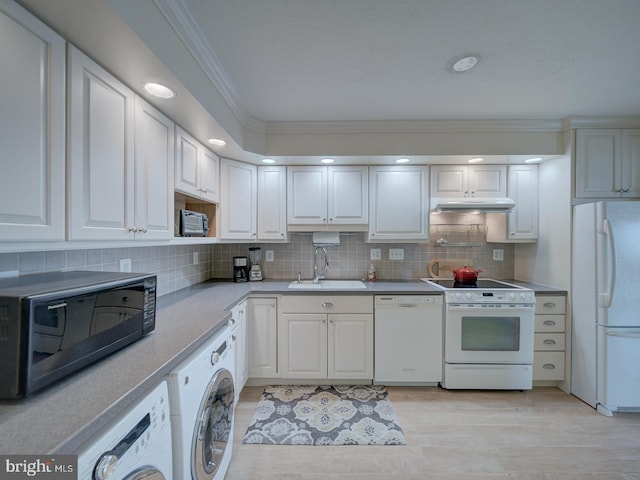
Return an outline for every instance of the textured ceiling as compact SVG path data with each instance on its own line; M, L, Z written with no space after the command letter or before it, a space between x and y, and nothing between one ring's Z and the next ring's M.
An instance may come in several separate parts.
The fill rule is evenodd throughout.
M521 119L559 119L571 116L640 115L640 0L232 0L183 0L219 61L236 100L250 117L267 122L364 120ZM452 60L465 53L476 53L481 61L475 69L462 75L451 71Z
M561 120L570 119L565 125L611 125L606 117L632 116L623 125L635 126L640 116L640 0L82 0L17 0L204 143L211 137L227 138L227 147L214 149L219 155L258 163L264 154L297 161L303 156L348 155L351 162L383 163L394 160L383 156L412 155L414 161L443 161L447 159L414 156L453 155L504 155L496 163L522 161L517 155L564 153ZM151 98L142 91L143 82L150 79L175 87L178 96L170 102ZM465 53L480 56L479 66L460 75L451 70L452 61Z

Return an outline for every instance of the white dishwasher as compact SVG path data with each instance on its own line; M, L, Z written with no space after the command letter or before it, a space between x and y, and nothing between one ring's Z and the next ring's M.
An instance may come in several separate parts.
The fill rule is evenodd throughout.
M436 385L442 380L443 360L443 301L441 295L376 295L374 304L375 340L374 383L392 385Z

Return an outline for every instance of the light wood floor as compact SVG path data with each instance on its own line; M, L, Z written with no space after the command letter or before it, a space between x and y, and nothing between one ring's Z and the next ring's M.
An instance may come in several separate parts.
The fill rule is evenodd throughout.
M395 479L534 480L640 480L640 414L620 414L612 418L603 416L576 398L554 388L539 388L524 392L448 391L434 387L389 387L388 391L407 440L406 446L289 446L243 445L242 440L262 391L261 387L245 387L236 410L233 457L225 480L257 480L261 479L296 480L364 479L369 480Z

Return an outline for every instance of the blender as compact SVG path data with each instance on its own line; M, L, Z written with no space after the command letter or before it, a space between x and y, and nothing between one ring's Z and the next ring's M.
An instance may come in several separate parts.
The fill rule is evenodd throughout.
M263 279L260 265L261 255L261 247L250 247L249 250L249 257L251 265L249 275L249 281L260 281Z

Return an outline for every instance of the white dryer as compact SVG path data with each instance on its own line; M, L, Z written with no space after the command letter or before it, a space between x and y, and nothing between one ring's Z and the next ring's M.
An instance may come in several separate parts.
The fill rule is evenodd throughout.
M84 447L78 454L78 479L83 480L169 480L173 478L171 425L170 420L169 395L167 383L163 381L140 401L106 429L97 439Z
M234 418L234 382L232 373L234 362L230 328L226 327L194 353L169 376L170 401L174 451L174 480L216 480L223 479L230 463L232 453Z

